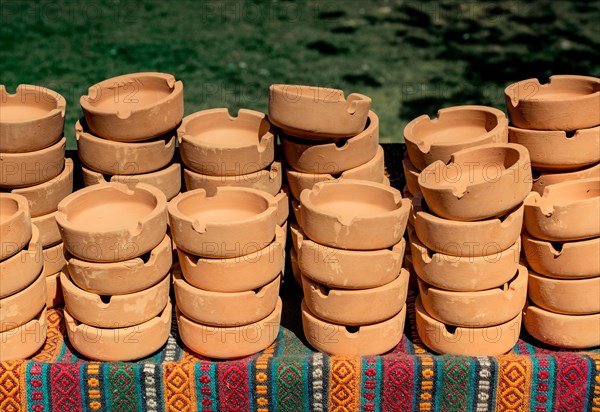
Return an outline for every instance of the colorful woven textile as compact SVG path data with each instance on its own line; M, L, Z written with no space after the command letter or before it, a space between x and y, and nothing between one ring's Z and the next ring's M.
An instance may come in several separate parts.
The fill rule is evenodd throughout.
M175 327L165 347L154 356L135 363L98 363L79 358L66 340L61 310L50 310L48 316L50 323L48 340L44 348L30 360L0 362L0 411L124 411L295 411L517 411L600 411L600 353L598 349L582 352L553 351L532 342L530 337L519 340L512 353L498 357L462 357L433 355L421 344L414 330L414 319L408 318L406 334L400 344L391 353L381 356L358 358L343 356L330 356L311 351L291 332L283 327L275 344L263 352L247 358L228 362L207 360L187 351L178 340ZM411 293L409 305L415 301Z

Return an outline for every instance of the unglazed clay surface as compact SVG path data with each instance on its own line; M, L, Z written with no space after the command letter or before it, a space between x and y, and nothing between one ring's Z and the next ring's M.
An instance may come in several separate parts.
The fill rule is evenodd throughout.
M534 175L532 190L542 195L546 187L550 185L576 179L584 179L596 177L600 179L600 163L598 163L589 167L583 168L576 171L560 173L561 172L544 172Z
M8 258L16 254L27 245L31 238L32 234L32 226L29 207L27 199L23 196L7 193L0 193L0 261Z
M420 187L418 183L420 172L412 163L408 157L406 152L405 156L402 162L404 175L406 183L406 187L411 197L420 192Z
M59 244L42 249L43 261L43 272L44 276L48 276L56 274L65 269L66 265L66 261L64 256L64 252L63 243L59 243Z
M43 267L42 249L39 232L37 228L33 226L31 238L26 246L16 254L4 260L0 261L0 298L6 297L22 290L32 283L39 277Z
M600 275L592 278L584 279L554 279L540 275L534 272L529 272L529 280L528 295L530 300L536 305L546 310L558 313L577 315L584 315L600 313Z
M36 280L28 286L20 291L9 296L0 299L0 332L4 332L10 329L13 329L26 323L33 319L43 308L45 304L47 295L46 290L46 277L39 273Z
M57 224L56 220L56 216L58 212L54 212L49 214L33 218L31 220L32 225L35 225L39 230L40 234L40 238L43 248L47 248L56 245L62 241L60 231Z
M45 307L36 317L24 324L13 329L0 332L0 361L23 359L28 358L41 348L46 341L47 333L47 312Z

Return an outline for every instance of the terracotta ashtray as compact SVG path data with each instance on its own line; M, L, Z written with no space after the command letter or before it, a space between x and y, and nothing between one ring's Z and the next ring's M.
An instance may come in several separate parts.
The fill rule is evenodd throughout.
M291 193L296 199L300 199L302 191L312 188L316 183L327 181L333 182L345 179L352 179L370 181L377 183L383 183L385 174L384 153L383 148L379 145L376 155L366 163L355 168L344 171L339 174L322 173L322 174L300 172L289 168L286 171L287 182L290 188Z
M594 77L570 75L552 75L547 84L542 84L535 78L525 80L509 85L505 90L505 99L511 123L518 127L526 129L571 131L598 126L600 109L600 79Z
M432 119L427 115L422 115L408 123L404 130L404 135L407 151L411 162L418 170L422 170L432 163L439 161L446 163L451 159L451 155L462 150L481 145L507 143L508 139L507 132L508 123L505 115L501 110L484 106L457 106L439 110L436 117Z
M194 352L207 357L221 359L229 359L245 357L256 353L267 348L275 341L279 334L282 305L281 299L278 297L275 309L263 319L251 324L241 326L221 327L200 324L193 321L178 311L177 318L180 336L184 344Z
M542 195L546 186L571 180L593 178L593 177L600 178L600 163L595 164L595 165L575 171L563 173L558 173L544 172L534 175L532 191L534 191Z
M35 317L43 308L45 304L47 295L46 290L46 277L39 273L36 280L23 289L9 296L3 297L0 301L0 332L4 332L22 325L28 322Z
M289 135L313 140L349 137L357 135L365 129L371 104L371 99L363 94L353 93L345 98L342 90L318 87L281 84L272 84L269 90L269 118L271 122Z
M536 305L547 310L558 313L577 315L583 315L596 313L600 313L600 274L592 278L582 279L555 279L543 276L534 272L529 272L529 278L528 295L530 300Z
M396 244L389 248L377 250L361 251L339 249L325 246L317 243L306 237L298 225L290 224L290 230L297 256L299 268L304 276L330 287L348 289L367 289L383 286L393 281L400 271L405 249L406 242L403 238Z
M166 342L170 334L172 315L172 304L168 301L166 306L160 314L146 322L138 325L119 328L98 328L80 323L65 309L64 313L67 332L69 341L78 353L86 357L100 361L112 362L137 360L148 356L159 350Z
M98 137L88 132L82 124L83 118L75 126L78 151L78 155L83 164L93 171L111 175L129 175L149 173L161 169L169 164L174 156L176 143L176 132L173 130L162 136L142 142L119 142Z
M64 250L63 243L59 243L59 244L42 249L43 263L43 272L44 276L49 276L57 273L65 269L66 265L66 261L64 255Z
M445 324L467 327L484 327L502 324L512 319L521 312L526 302L528 274L527 267L519 266L516 276L501 287L480 291L471 291L467 292L449 291L431 286L420 279L418 282L422 304L429 315Z
M0 298L6 297L22 290L32 283L39 277L43 267L42 249L39 232L36 227L33 227L31 238L26 246L16 254L4 260L0 261Z
M549 186L545 188L543 195L534 192L529 195L525 201L525 226L529 234L540 239L555 241L568 241L591 238L600 236L600 178L585 179L569 181Z
M106 183L85 188L70 195L60 203L56 217L66 249L74 256L91 262L113 262L126 260L140 256L156 247L165 236L167 226L166 199L163 193L155 187L143 183L137 184L132 190L122 183Z
M522 237L523 241L523 246L528 264L533 270L543 275L555 278L567 279L588 278L600 275L600 237L586 240L560 243L547 241L534 238L525 233Z
M536 306L530 305L525 309L524 316L524 325L527 332L535 338L547 344L565 348L576 349L592 348L600 346L600 313L585 315L574 315L560 314L549 311Z
M81 260L65 252L68 272L73 283L82 289L100 295L125 295L145 290L159 283L171 269L172 263L171 238L166 234L161 242L149 252L141 256L124 261L109 263L97 263Z
M274 159L274 149L276 141L275 131L264 113L245 109L239 109L237 116L233 117L226 108L218 108L201 111L185 117L178 130L178 135L181 158L188 167L198 173L215 176L230 176L250 174L266 168Z
M513 144L491 144L462 150L451 155L451 161L447 164L437 160L422 171L419 180L422 193L431 211L440 217L453 220L468 221L487 219L504 215L519 205L531 191L532 184L529 154L524 146Z
M530 154L532 167L538 170L555 171L573 170L600 162L600 126L587 129L580 129L571 134L564 131L532 130L509 127L509 141L526 147Z
M31 218L31 223L37 227L40 233L40 240L43 248L48 248L56 245L62 241L60 231L58 225L56 221L56 216L59 212L54 212L49 214L40 216L39 217Z
M418 182L420 174L420 172L412 163L406 154L402 162L404 175L408 192L410 193L411 197L420 192L420 187Z
M36 317L24 324L13 329L0 332L0 361L5 361L23 359L28 358L38 351L42 347L46 341L47 333L47 311L45 307Z
M372 250L388 248L400 242L405 230L411 205L407 199L402 199L399 191L381 184L357 180L345 179L338 182L321 182L314 185L312 189L303 191L301 197L300 214L301 218L299 223L308 237L315 242L328 246L342 249L365 250Z
M83 290L72 282L67 272L61 272L60 281L62 288L66 307L70 314L79 321L91 326L111 328L120 328L128 326L141 324L158 315L165 307L169 299L170 275L165 276L159 283L144 290L128 294L111 296L101 295Z
M53 145L62 138L65 118L66 102L63 96L49 89L39 86L22 84L18 86L15 93L11 94L7 92L4 85L0 85L0 152L4 154L9 153L18 153L38 151Z
M287 219L288 199L284 193L274 196L262 191L247 188L229 187L219 187L214 195L210 196L201 188L181 194L169 202L168 207L171 231L178 248L197 256L220 258L225 257L230 258L248 255L266 247L275 239L276 227L280 225Z
M60 272L51 275L45 276L46 280L46 288L47 292L46 305L48 309L55 308L64 305L64 299L60 282Z
M380 355L393 349L402 339L406 315L406 304L402 307L401 311L391 318L379 323L360 326L345 326L325 321L312 314L303 300L301 307L302 319L304 334L310 345L319 351L332 355L363 356Z
M295 282L299 287L302 287L302 274L299 267L297 254L296 250L292 247L290 251L290 265L292 270L292 274Z
M64 137L51 146L36 151L19 153L3 153L0 157L0 187L10 189L37 185L48 181L55 178L64 170L65 162L65 156L66 140Z
M286 232L282 227L277 227L274 241L264 248L244 256L229 258L207 258L199 257L178 249L179 261L185 280L193 286L207 291L222 292L243 292L256 289L272 281L280 274L285 263L285 240Z
M149 72L122 75L102 81L90 87L87 95L81 96L80 103L90 132L99 137L111 140L127 142L146 140L159 136L177 127L183 116L183 83L170 74Z
M29 207L27 199L23 196L7 193L0 193L0 261L8 258L14 255L27 245L31 238L32 234L32 226Z
M518 315L512 319L502 324L486 327L460 327L448 326L430 316L425 310L420 297L417 297L415 304L417 330L420 338L427 347L440 354L445 354L469 356L496 356L505 354L511 350L518 340L522 321L522 313L520 309Z
M184 169L184 177L187 190L202 189L206 190L209 195L215 194L217 187L245 187L264 191L274 196L281 190L282 184L282 164L278 161L274 161L267 169L252 173L234 176L213 176L198 173L188 169Z
M163 169L152 172L134 175L117 175L109 176L93 171L82 166L83 179L86 186L90 186L109 182L113 182L125 184L132 189L139 183L147 184L155 187L162 191L168 202L181 192L181 169L180 164L175 163Z
M287 164L292 168L303 173L334 174L355 168L366 163L376 155L379 145L379 120L376 114L370 110L366 128L356 135L347 139L336 142L327 142L321 143L309 140L304 140L280 133L280 140Z

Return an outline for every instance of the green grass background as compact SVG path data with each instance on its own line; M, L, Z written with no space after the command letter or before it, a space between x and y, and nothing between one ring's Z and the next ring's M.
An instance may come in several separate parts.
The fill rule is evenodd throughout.
M599 3L587 1L511 1L489 2L427 1L274 1L111 0L99 1L40 0L36 1L0 0L0 82L12 91L21 83L44 85L60 92L68 101L66 132L70 148L75 148L73 124L82 115L78 98L94 83L126 72L159 71L172 73L184 82L185 114L212 107L246 108L267 111L269 83L305 84L340 88L369 95L381 121L381 141L400 142L405 123L422 113L435 114L438 108L462 104L483 104L504 108L503 88L510 83L532 77L546 78L552 74L582 74L598 76L600 72L598 22L600 18Z

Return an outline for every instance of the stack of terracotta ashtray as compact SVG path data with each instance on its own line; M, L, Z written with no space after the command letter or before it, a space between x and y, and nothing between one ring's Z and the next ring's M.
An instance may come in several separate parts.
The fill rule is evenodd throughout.
M0 360L27 358L35 353L45 342L47 329L46 302L47 297L45 276L43 272L43 260L40 233L36 226L32 225L28 200L23 196L7 193L0 193Z
M533 167L539 176L534 183L534 190L525 201L525 231L522 237L526 259L531 269L529 276L529 294L530 304L525 311L524 324L530 334L544 343L567 348L588 348L600 345L600 165L600 78L581 76L552 76L549 83L541 85L536 78L510 85L505 91L508 110L513 127L509 127L509 139L525 146L529 150Z
M106 182L122 182L132 187L137 183L146 183L161 189L169 201L177 195L181 188L181 169L179 163L172 163L176 144L176 128L180 124L184 111L183 83L170 74L149 72L123 75L105 80L89 88L88 94L81 97L80 102L85 118L76 123L76 133L79 157L84 165L82 169L85 186Z
M44 273L48 285L47 305L51 308L63 304L58 283L59 273L64 265L63 248L55 217L58 203L73 191L73 161L65 158L66 139L63 134L66 105L65 99L59 94L46 88L30 85L19 85L15 94L8 94L3 86L0 86L0 191L22 195L27 198L33 224L39 229L40 241L43 247Z
M288 217L288 198L283 192L274 196L264 191L243 187L217 187L209 193L203 189L196 189L181 194L172 200L168 206L171 233L179 255L180 267L174 269L174 284L179 332L182 340L188 348L206 357L224 359L243 357L259 352L272 344L278 335L282 309L282 303L278 293L285 259L285 230L281 227Z
M56 217L64 243L68 269L62 272L60 277L65 303L64 313L69 341L77 351L88 358L104 361L123 361L143 358L159 350L168 339L171 327L172 307L169 299L171 258L171 241L167 234L167 203L164 193L156 187L141 183L130 189L126 184L112 182L96 185L78 191L61 201Z

